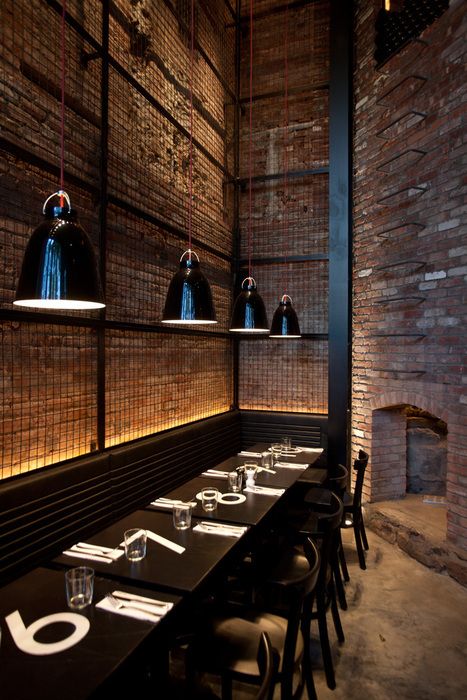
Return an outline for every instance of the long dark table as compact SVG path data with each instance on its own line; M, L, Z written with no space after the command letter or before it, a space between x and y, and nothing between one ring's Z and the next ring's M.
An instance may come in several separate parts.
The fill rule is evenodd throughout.
M300 477L302 470L296 469L278 467L274 468L275 474L272 474L263 470L258 471L256 478L256 483L260 485L269 486L277 488L288 488L294 484L296 480ZM215 469L226 471L232 471L248 462L259 462L259 459L245 457L240 455L236 455L225 460L217 465Z
M93 604L80 611L71 611L66 604L64 572L38 568L0 589L0 620L1 630L0 653L0 696L6 700L11 698L40 700L62 698L69 700L80 700L87 698L107 684L118 668L122 673L138 660L138 668L147 661L154 661L158 656L158 648L164 649L170 620L183 599L170 593L158 592L157 599L174 603L174 608L156 624L100 610ZM18 647L6 622L6 617L17 612L26 628L49 615L72 614L72 618L85 627L89 621L89 631L70 648L52 653L33 654ZM36 652L51 651L46 645L64 640L74 631L72 624L58 621L44 626L33 638L41 643ZM94 604L116 588L116 583L96 576L94 596ZM147 590L122 584L119 588L133 593L148 596ZM132 682L134 691L139 684Z
M300 472L297 482L308 485L322 485L327 477L327 456L326 451L320 448L311 448L295 454L289 454L281 458L282 461L300 464L306 464L308 468ZM262 453L270 448L270 444L259 442L250 447L246 448L246 451L253 452ZM243 458L248 459L248 457Z
M74 558L62 554L54 559L54 564L69 567L84 565L92 566L99 575L152 589L161 589L182 593L191 593L200 588L217 567L238 545L239 539L201 532L196 532L191 529L180 531L173 528L172 513L147 510L138 510L97 533L87 540L90 544L117 547L123 540L124 531L131 528L140 528L152 531L186 548L181 555L160 544L148 539L146 557L139 562L128 562L125 556L110 564L90 560Z

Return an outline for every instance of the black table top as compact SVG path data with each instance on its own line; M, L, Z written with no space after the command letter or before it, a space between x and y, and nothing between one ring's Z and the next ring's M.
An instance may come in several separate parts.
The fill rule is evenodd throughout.
M0 685L2 698L35 699L65 698L69 700L78 700L88 697L112 675L122 662L127 662L143 643L149 642L152 648L163 635L167 620L181 601L179 597L166 593L149 593L144 589L121 585L122 590L173 602L175 607L157 624L96 609L94 604L78 612L69 609L66 602L64 572L38 568L0 589L1 640L0 645ZM14 640L6 621L6 617L19 611L22 622L26 628L45 616L72 612L81 623L83 617L89 621L89 630L74 646L52 654L36 655L20 650ZM69 621L45 625L33 638L45 645L66 639L74 630ZM96 577L95 584L94 603L98 602L109 592L115 590L115 582ZM46 645L38 651L48 650Z
M280 458L282 461L301 464L306 464L309 466L313 465L321 456L324 451L320 448L310 448L297 453L292 453ZM268 443L259 442L250 447L244 449L244 451L251 452L263 452L269 449L272 446Z
M204 512L199 501L193 512L194 517L206 520L214 520L223 522L250 525L257 525L275 505L279 497L268 495L252 493L245 493L246 500L242 503L230 505L219 503L216 510L208 513ZM213 478L200 476L193 479L169 492L165 497L186 501L195 500L195 496L204 488L211 486L215 487L222 493L228 493L227 483L226 479ZM164 510L158 506L147 505L148 510Z
M199 587L238 543L239 539L194 531L190 529L181 531L174 529L171 512L157 512L153 510L138 510L97 533L86 541L93 544L114 547L123 541L124 531L131 528L140 528L152 531L186 548L181 555L160 544L148 539L146 557L138 562L129 562L124 555L116 561L109 564L85 559L74 559L63 554L58 556L53 562L69 567L88 564L103 576L150 588L164 589L179 592L192 592Z

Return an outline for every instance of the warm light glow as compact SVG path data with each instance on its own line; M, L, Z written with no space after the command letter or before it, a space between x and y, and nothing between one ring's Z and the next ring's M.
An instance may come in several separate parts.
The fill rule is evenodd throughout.
M22 299L13 301L14 305L31 308L65 310L85 310L105 308L105 304L98 302L76 300L56 299Z
M268 337L275 339L296 339L301 338L301 335L271 335Z
M245 333L260 334L264 334L269 333L269 329L255 328L245 328L241 327L239 328L230 328L229 330L230 332Z
M385 4L385 9L386 11L390 11L391 0L385 0L384 6Z

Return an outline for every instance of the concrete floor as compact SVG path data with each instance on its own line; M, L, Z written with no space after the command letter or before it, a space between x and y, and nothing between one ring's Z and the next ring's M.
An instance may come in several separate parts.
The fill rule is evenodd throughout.
M351 579L346 588L349 608L340 614L347 642L341 647L336 643L331 621L330 629L334 645L337 688L333 692L327 688L321 666L318 638L313 643L315 662L314 678L319 700L460 700L467 697L467 590L447 576L432 571L408 556L397 547L388 543L373 533L368 532L370 550L367 554L367 571L362 571L358 566L351 531L344 531L345 546ZM245 687L236 686L233 700L246 700L255 696ZM277 687L275 699L281 695Z

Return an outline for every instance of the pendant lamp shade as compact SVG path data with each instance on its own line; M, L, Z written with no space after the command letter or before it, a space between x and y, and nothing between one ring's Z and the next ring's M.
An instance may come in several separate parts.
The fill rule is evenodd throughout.
M242 283L242 289L235 302L232 315L230 330L231 332L264 334L269 332L269 328L267 318L265 306L263 301L257 290L256 283L252 277L248 277Z
M292 300L289 296L284 294L274 314L271 326L270 335L271 338L300 338L301 334L297 315L292 305Z
M76 212L71 209L70 199L65 192L60 191L50 196L46 201L43 208L44 220L33 232L26 248L19 281L14 302L16 306L44 309L75 310L97 309L105 306L95 253L89 238L78 222ZM60 196L60 206L53 206L49 201L56 196ZM65 199L67 206L63 206Z
M213 324L217 323L215 311L209 282L201 270L198 256L189 249L181 257L179 270L172 278L167 294L162 323L169 324ZM187 258L183 257L188 254Z

